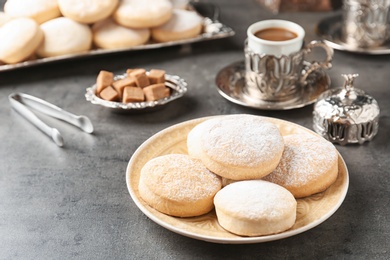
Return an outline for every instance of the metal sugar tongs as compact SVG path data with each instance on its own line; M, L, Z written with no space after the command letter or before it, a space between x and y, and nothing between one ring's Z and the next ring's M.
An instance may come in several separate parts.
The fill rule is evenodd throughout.
M93 126L89 118L85 116L78 116L68 112L48 102L30 95L21 93L13 93L8 97L12 107L24 117L39 129L46 134L51 137L56 144L61 147L64 145L63 137L57 129L49 126L36 116L28 107L30 107L42 113L64 121L75 126L88 133L93 133Z

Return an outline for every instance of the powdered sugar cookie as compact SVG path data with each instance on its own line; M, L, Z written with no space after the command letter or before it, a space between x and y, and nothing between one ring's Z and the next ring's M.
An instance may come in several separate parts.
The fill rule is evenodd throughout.
M49 57L70 54L78 53L86 51L90 49L92 44L92 34L91 29L87 25L79 23L68 18L64 17L59 17L44 23L40 26L44 34L44 41L42 45L38 48L37 52L39 56L44 57Z
M57 0L8 0L4 6L4 12L8 14L9 16L14 17L26 17L34 19L38 23L40 24L51 19L61 16L58 6Z
M113 12L117 6L119 0L58 0L59 7L61 12L64 16L81 23L93 23L106 18L110 16Z
M287 189L297 198L305 197L325 190L337 179L338 173L338 154L336 149L333 144L321 137L318 137L311 134L299 134L289 135L284 137L285 147L281 160L277 168L270 174L262 179L281 185Z
M201 215L210 212L214 207L213 200L214 196L221 188L221 181L219 177L209 171L200 161L183 154L170 154L155 158L147 162L142 169L140 174L139 189L139 194L144 201L152 207L159 211L169 215L183 217L188 217Z
M215 118L204 121L199 126L191 130L187 138L188 155L201 159L207 168L218 175L222 177L235 180L254 179L261 178L273 171L279 163L284 147L283 139L277 127L272 123L258 116L246 115L229 115Z
M122 0L113 15L114 20L119 24L127 27L134 28L148 28L158 26L163 24L168 21L171 17L173 8L172 3L168 0L141 0L143 1L135 0Z
M150 33L149 29L133 29L129 28L119 25L110 18L105 20L95 23L92 28L93 36L93 40L96 46L101 48L108 49L112 49L125 48L144 44L148 41L150 37Z
M296 218L296 211L297 203L292 194L284 188L275 184L261 180L248 180L246 181L240 181L230 184L219 191L216 195L214 199L215 208L219 224L227 230L233 233L244 236L255 236L268 235L282 232L290 228L294 225Z
M185 10L175 9L173 12L172 18L166 23L158 27L152 28L152 36L155 41L160 42L164 42L175 41L185 39L192 38L200 34L202 30L202 18L197 13L193 11L189 11Z
M0 60L6 63L17 63L26 59L33 54L38 47L42 42L43 38L43 34L38 25L33 19L27 18L16 18L3 25L0 29Z

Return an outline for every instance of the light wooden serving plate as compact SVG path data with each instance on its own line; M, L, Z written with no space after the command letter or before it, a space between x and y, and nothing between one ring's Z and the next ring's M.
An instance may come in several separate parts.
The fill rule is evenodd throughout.
M126 174L126 181L129 192L133 200L140 210L153 221L167 229L182 235L196 239L217 243L224 243L239 244L264 242L286 238L306 231L320 224L329 218L341 205L347 193L349 182L348 170L343 159L339 153L339 171L337 181L325 191L302 199L298 199L297 212L297 218L293 227L286 231L278 234L254 237L244 237L235 235L224 230L218 223L214 210L207 214L198 217L184 218L173 217L159 212L147 205L140 196L138 191L138 187L140 172L146 162L155 157L166 154L177 153L186 154L187 150L186 141L188 132L196 125L211 117L206 117L187 121L170 127L156 134L143 143L136 151L131 158L127 167ZM267 117L266 119L276 124L283 135L304 132L315 133L308 129L293 123L286 121Z

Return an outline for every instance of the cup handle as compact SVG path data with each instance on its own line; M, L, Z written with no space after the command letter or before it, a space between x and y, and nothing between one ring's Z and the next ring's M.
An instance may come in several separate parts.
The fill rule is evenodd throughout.
M326 45L324 41L320 41L314 40L309 43L309 44L305 46L303 51L305 55L305 56L311 52L313 48L318 47L322 48L324 49L326 53L326 57L324 61L320 62L316 61L311 62L306 68L304 73L301 78L301 84L307 85L306 78L313 72L321 68L330 69L332 66L331 62L332 62L334 52L332 48L327 45Z

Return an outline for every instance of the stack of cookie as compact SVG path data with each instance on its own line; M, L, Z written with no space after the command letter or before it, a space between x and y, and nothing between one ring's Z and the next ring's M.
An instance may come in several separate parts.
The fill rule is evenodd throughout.
M180 159L194 166L188 167L174 161L172 155L166 155L150 160L143 168L140 175L139 190L141 198L152 207L166 214L181 217L196 216L209 211L215 207L217 218L221 226L232 233L244 236L256 236L273 234L285 231L294 225L296 218L297 199L309 196L324 191L337 180L338 172L338 153L333 145L321 137L307 132L292 135L282 136L277 126L264 118L250 115L228 115L207 120L192 128L187 137L188 155L180 155ZM185 214L177 210L178 205L186 209ZM203 206L198 209L196 205L200 199ZM203 176L198 176L200 170Z
M29 59L51 57L85 52L93 48L114 49L127 48L148 43L151 39L157 42L175 41L195 37L201 33L203 19L195 12L183 9L176 9L170 0L40 0L8 0L4 6L4 12L0 12L0 61L10 64L21 62Z

